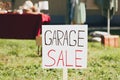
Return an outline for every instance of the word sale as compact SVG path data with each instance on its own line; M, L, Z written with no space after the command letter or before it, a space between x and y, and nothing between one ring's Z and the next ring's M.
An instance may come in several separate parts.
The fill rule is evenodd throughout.
M79 67L77 68L82 67L81 63L80 65L82 58L78 55L81 54L84 52L81 50L75 50L74 53L76 54L73 54L69 52L66 50L61 50L57 51L53 49L49 50L47 54L46 53L47 58L49 61L49 63L45 63L45 67L59 67L57 66L65 67ZM70 61L71 60L73 61Z

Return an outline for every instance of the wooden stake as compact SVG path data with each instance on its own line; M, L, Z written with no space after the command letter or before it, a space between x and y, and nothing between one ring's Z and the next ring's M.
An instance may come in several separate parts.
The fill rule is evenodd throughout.
M63 68L63 80L68 80L68 69L67 68Z

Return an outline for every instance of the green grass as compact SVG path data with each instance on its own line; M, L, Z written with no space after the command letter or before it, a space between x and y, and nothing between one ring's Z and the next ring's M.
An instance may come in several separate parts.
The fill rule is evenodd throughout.
M41 66L41 56L40 58L37 54L37 48L36 44L34 40L10 40L0 39L0 80L62 80L62 69L43 69ZM80 69L69 69L68 72L68 80L120 80L120 46L119 48L115 48L105 47L99 43L89 42L88 45L88 65L86 69L78 70Z

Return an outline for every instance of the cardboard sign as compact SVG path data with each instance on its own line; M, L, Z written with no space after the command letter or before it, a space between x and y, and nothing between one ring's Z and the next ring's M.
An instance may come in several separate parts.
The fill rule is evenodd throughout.
M87 43L88 39L87 37L88 33L87 29L87 25L43 25L42 28L42 64L43 68L86 68L87 66Z

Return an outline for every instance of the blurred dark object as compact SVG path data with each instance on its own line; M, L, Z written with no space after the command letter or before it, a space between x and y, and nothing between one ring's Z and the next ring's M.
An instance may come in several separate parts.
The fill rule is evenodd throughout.
M14 10L15 4L15 0L11 0L12 6L12 13Z
M7 39L36 39L34 38L38 35L40 35L41 31L42 19L42 15L40 14L21 14L23 15L19 14L14 14L10 13L8 14L0 14L0 25L1 23L0 28L0 38Z

